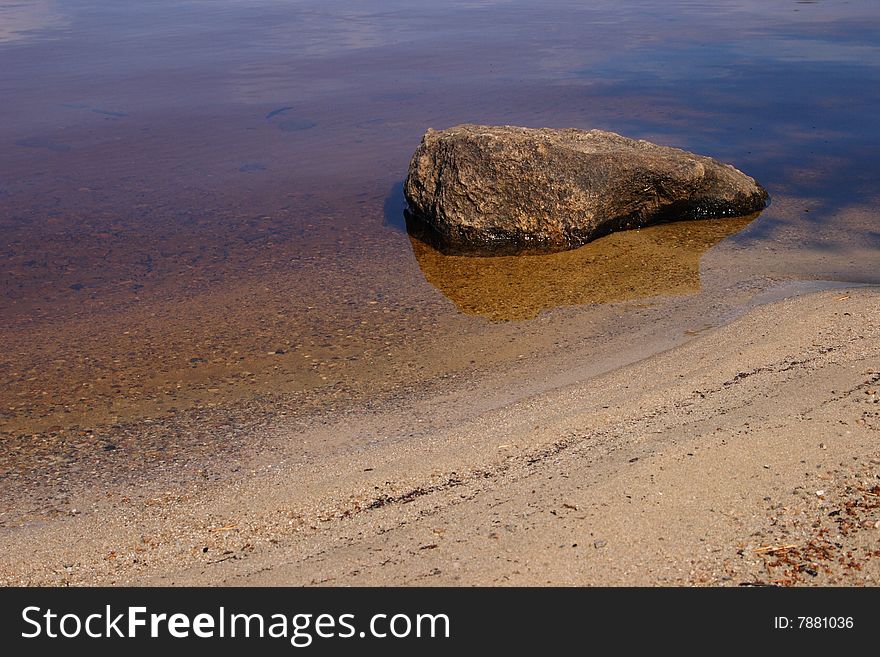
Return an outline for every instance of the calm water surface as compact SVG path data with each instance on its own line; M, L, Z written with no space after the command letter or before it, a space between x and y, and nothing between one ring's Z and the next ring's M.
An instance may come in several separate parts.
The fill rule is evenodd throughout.
M588 314L600 303L696 293L708 285L719 295L749 280L823 279L865 282L880 281L880 165L880 5L873 0L838 2L732 0L727 2L566 1L218 0L0 0L0 307L3 342L0 422L9 434L119 421L133 407L141 416L215 404L244 390L315 391L343 398L361 381L415 379L490 357L472 345L509 320L526 321L572 303ZM442 128L464 122L606 129L718 157L758 178L774 201L759 218L734 230L692 227L634 233L572 255L532 259L527 267L506 261L458 264L411 242L403 227L401 185L412 153L426 127ZM654 245L663 246L647 286L630 275ZM553 284L555 270L572 277L567 290Z

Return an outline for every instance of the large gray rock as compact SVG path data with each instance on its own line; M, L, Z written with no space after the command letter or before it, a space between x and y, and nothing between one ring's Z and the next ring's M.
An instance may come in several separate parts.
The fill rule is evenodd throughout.
M613 231L673 220L742 216L764 209L768 194L753 178L715 159L598 130L536 129L508 126L461 125L442 131L428 130L412 159L404 190L408 202L410 226L445 252L483 254L560 251L573 248Z

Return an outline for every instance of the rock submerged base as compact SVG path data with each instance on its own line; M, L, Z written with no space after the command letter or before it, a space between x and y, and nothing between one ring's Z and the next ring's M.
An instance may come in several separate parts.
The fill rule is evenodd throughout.
M705 156L597 130L535 129L510 126L461 125L442 131L428 130L412 158L404 190L408 205L407 220L412 232L447 253L482 255L555 252L575 248L611 232L670 221L744 216L764 209L769 194L752 178L731 166Z

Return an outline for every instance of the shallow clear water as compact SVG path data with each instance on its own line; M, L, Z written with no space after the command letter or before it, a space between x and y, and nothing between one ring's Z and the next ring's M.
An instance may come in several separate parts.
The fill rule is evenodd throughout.
M228 375L244 359L250 372L279 366L256 362L279 349L310 364L289 366L288 386L307 387L334 380L327 367L369 354L391 358L395 348L419 333L434 342L480 330L486 322L532 317L535 313L478 312L481 303L457 304L436 254L415 252L403 228L401 186L411 154L425 129L467 122L606 129L715 156L758 178L774 201L759 218L702 255L702 274L720 291L747 278L880 280L880 221L877 214L880 138L880 5L873 1L823 2L476 1L119 0L0 0L0 310L4 320L4 416L13 426L28 418L115 408L121 397L162 399L162 385L206 386ZM536 301L532 285L530 308L631 298L628 293L593 297L572 293ZM701 284L696 272L696 285L647 287L646 295L693 293ZM57 386L70 389L66 376L92 392L64 400ZM224 368L193 382L189 378L203 361ZM547 274L560 260L535 258L530 266ZM49 411L30 401L35 394L56 400ZM694 249L681 250L693 271Z

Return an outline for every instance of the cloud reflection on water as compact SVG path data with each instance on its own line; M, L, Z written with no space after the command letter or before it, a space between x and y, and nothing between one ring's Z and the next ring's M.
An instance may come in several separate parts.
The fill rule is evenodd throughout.
M65 27L68 23L66 18L54 0L0 0L0 44L18 43L41 36L48 31Z

